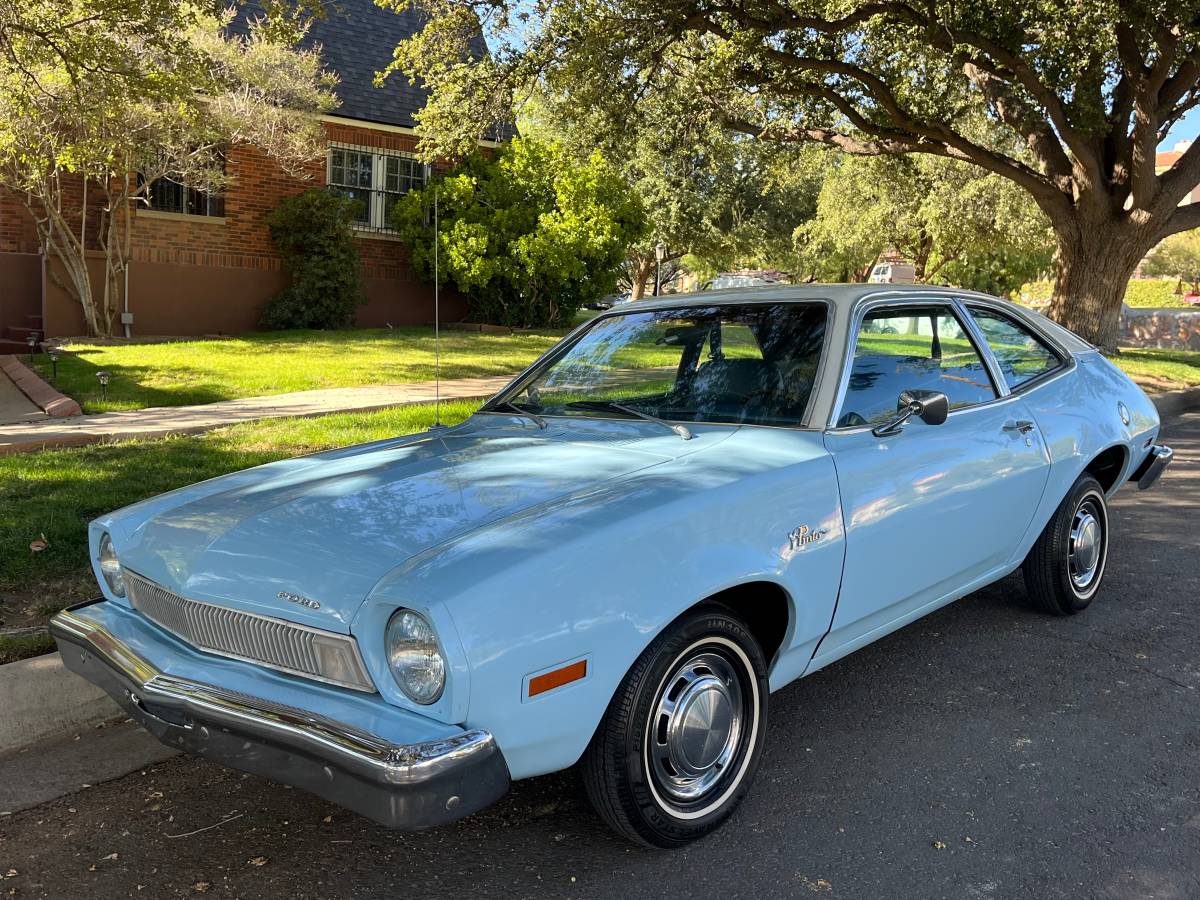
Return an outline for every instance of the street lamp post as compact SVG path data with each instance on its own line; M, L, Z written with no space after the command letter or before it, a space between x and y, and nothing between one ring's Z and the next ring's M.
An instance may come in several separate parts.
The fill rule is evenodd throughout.
M655 285L654 296L659 296L661 291L661 267L662 263L665 259L667 251L666 245L660 240L655 247L656 266L655 273Z

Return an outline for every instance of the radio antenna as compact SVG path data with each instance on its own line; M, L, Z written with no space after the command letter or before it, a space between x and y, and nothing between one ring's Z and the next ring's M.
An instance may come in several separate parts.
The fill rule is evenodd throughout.
M438 187L434 186L434 269L435 283L434 288L435 312L435 427L441 427L440 412L440 286L438 265L439 261L439 245L440 241L438 226L439 219L438 210Z

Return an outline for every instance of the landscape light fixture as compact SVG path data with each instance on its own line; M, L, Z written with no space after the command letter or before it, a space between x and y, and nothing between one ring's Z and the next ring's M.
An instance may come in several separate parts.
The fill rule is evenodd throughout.
M96 373L96 376L100 381L102 392L102 401L106 401L107 397L107 387L111 376L109 372L103 370Z
M61 354L61 349L56 346L51 346L46 351L50 357L52 365L52 380L56 382L57 378L57 364L59 357Z
M37 347L38 341L36 333L28 335L27 341L29 348L29 356L30 362L33 362L35 352Z

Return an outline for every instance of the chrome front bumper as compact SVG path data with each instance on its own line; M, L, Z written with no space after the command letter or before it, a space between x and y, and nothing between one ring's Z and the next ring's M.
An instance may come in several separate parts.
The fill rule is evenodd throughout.
M1173 450L1169 447L1162 445L1153 445L1145 459L1129 479L1135 481L1140 490L1146 490L1153 486L1173 459Z
M86 605L57 614L49 624L66 667L106 690L128 715L168 745L227 766L307 790L392 828L416 829L448 823L487 806L507 793L511 780L504 758L491 735L478 729L418 743L394 744L360 729L311 712L164 673L86 614Z

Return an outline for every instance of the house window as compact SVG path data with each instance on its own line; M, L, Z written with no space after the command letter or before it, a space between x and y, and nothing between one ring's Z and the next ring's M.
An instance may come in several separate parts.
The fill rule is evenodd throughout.
M224 199L222 195L194 188L175 180L166 177L157 179L151 183L148 193L148 209L163 212L200 216L221 217L225 214Z
M427 179L427 167L414 157L397 152L330 144L327 180L329 188L354 200L358 227L371 231L386 233L394 231L391 224L391 211L404 194L413 189L423 187Z

